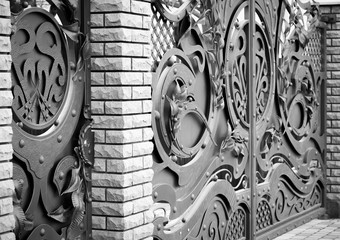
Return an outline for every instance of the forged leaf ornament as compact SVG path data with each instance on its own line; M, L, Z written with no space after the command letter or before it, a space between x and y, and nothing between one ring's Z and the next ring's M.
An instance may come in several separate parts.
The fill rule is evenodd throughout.
M53 180L54 183L57 188L59 195L61 195L62 191L65 190L65 185L68 180L67 177L68 173L73 170L72 169L77 160L74 156L67 156L62 159L59 162L55 170Z
M48 216L59 222L64 223L69 222L70 219L72 215L72 208L67 208L66 210L62 204L59 208L54 211L50 213L48 213Z
M72 220L70 225L67 230L67 239L70 240L74 239L75 237L79 236L81 228L81 224L82 224L85 213L84 193L84 189L82 189L82 183L80 183L80 185L78 189L72 193L72 202L74 209L73 208Z
M90 58L91 54L90 44L89 37L88 35L84 36L80 35L79 37L81 41L81 47L79 51L77 64L76 65L76 69L74 74L72 77L72 78L74 81L79 80L79 75L80 71L84 69L86 60L87 60Z
M72 173L71 179L69 185L63 193L62 191L62 195L69 193L73 193L75 191L79 189L82 183L82 178L81 180L80 175L79 173L81 168L80 164L77 168L73 168L72 171L71 175Z

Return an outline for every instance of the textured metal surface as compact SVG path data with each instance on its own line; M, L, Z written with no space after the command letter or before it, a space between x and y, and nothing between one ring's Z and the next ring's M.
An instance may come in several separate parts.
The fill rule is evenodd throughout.
M91 232L89 217L91 200L90 183L91 167L93 159L93 136L91 132L91 124L88 94L86 89L88 78L84 67L89 56L89 47L87 33L79 23L83 21L87 21L81 13L82 5L81 1L39 1L39 5L34 1L11 1L13 29L11 37L12 57L13 125L14 170L13 175L16 190L13 196L16 221L15 233L18 239L49 239L53 240L72 239L89 239Z
M319 216L324 210L325 182L325 102L325 48L324 29L318 19L318 8L307 1L271 1L259 0L253 1L239 0L227 1L209 0L165 1L153 1L153 51L155 71L153 78L153 110L152 123L155 141L153 190L155 225L154 238L160 239L270 239L300 223L302 219Z

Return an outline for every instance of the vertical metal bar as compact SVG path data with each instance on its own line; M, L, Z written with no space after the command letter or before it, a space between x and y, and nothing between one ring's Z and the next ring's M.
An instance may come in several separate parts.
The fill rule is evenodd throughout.
M84 97L83 114L85 118L85 121L91 119L91 81L90 76L91 72L90 67L90 58L84 60L83 76L84 82ZM80 29L84 36L82 37L89 39L84 39L90 41L90 1L86 0L84 1L80 1L80 20L81 18L80 25ZM86 224L85 235L83 240L89 240L93 239L92 236L92 198L87 200L85 209L86 215ZM94 152L94 134L93 132L88 140L90 143L92 148L91 151ZM92 186L91 182L88 182L88 188L90 192L90 197L92 194ZM89 167L86 171L88 175L92 177L92 169Z
M255 35L255 8L256 0L248 0L249 5L248 9L249 13L249 26L248 57L249 66L248 75L248 87L249 125L249 136L250 166L250 186L251 198L250 221L250 239L256 240L256 211L257 207L256 174L256 158L255 154L256 134L256 94L255 90L256 86L255 63L254 49Z
M91 90L90 69L90 60L88 59L84 59L84 76L85 84L84 105L84 116L88 119L92 118L91 117L91 108L90 110L91 102ZM84 38L87 37L89 42L90 40L90 1L81 1L81 31L84 35Z

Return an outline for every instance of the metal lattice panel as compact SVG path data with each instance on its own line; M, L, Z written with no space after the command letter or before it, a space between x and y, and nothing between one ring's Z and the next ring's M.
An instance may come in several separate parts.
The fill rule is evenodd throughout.
M272 219L271 212L269 204L265 201L261 201L257 209L256 214L256 219L257 223L256 226L256 230L258 231L272 225Z
M242 239L240 238L247 236L245 235L246 231L246 216L243 210L241 209L236 210L233 215L230 219L228 223L226 240L231 240Z
M172 49L175 45L174 31L174 27L172 22L166 19L159 13L155 7L152 7L152 11L153 13L151 21L152 32L151 39L153 46L152 52L152 56L155 62L159 62L162 58L165 53L170 49Z
M315 69L315 71L321 72L322 68L322 55L323 57L322 50L322 41L321 30L319 29L314 33L313 33L310 39L303 55L305 56L309 56L311 59L314 65Z

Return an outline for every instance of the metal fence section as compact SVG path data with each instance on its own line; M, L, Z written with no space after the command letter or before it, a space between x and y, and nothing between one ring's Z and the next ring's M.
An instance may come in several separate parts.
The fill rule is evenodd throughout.
M153 114L152 121L155 145L154 158L154 178L153 183L155 239L270 239L324 213L326 153L325 114L326 95L325 52L325 28L319 20L318 6L304 1L256 0L252 1L242 0L162 0L153 2L152 40L154 45L153 53L155 70L153 77Z

